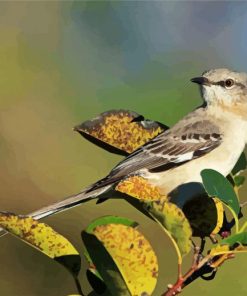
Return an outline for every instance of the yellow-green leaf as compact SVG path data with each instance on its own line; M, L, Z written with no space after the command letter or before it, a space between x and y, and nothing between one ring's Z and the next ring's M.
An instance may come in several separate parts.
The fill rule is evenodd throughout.
M0 226L13 235L17 237L26 243L40 251L49 257L55 260L63 265L71 272L75 275L79 273L81 265L81 260L78 252L70 242L66 238L59 234L46 224L40 223L32 218L24 216L20 216L10 213L6 213L0 212Z
M148 210L155 220L158 220L172 238L175 242L179 250L178 257L182 256L186 254L190 251L191 247L191 241L192 231L189 223L181 209L174 204L169 202L164 201L155 201L148 204Z
M142 234L135 228L128 223L130 225L119 224L117 217L112 217L110 224L103 224L93 221L94 228L90 227L83 234L83 239L86 246L87 250L99 273L104 280L108 288L112 295L130 295L132 296L151 295L157 283L158 269L158 265L157 258L150 244ZM134 221L131 225L135 225Z

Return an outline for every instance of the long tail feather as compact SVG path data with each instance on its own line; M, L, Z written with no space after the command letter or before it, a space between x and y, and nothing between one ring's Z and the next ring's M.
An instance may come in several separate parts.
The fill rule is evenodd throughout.
M76 206L84 202L94 198L100 195L106 191L112 186L110 185L104 187L93 190L89 192L87 188L77 194L68 197L63 200L54 203L50 205L37 210L27 215L37 220L41 219L65 210ZM0 237L6 234L7 233L4 229L0 228Z
M89 190L84 190L77 194L71 196L61 201L57 202L53 204L35 211L28 215L38 220L43 218L54 214L65 210L76 206L84 202L94 198L98 196L107 190L110 186L108 186L90 192L86 192Z

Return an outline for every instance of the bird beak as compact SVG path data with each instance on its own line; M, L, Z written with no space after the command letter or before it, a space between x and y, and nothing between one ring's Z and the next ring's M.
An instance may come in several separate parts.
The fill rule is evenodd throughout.
M194 77L196 78L192 78L191 81L191 82L196 83L200 85L210 85L209 80L205 77Z

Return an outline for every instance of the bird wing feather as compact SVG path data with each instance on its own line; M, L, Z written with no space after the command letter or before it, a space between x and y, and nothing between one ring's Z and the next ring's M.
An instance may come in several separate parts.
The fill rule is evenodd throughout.
M192 118L192 113L169 130L165 131L140 148L135 151L118 164L110 173L107 177L96 183L92 187L90 191L118 181L130 175L138 174L142 169L146 169L152 172L161 172L180 166L187 162L203 156L215 149L222 143L222 134L217 125L209 120L201 120L202 116Z

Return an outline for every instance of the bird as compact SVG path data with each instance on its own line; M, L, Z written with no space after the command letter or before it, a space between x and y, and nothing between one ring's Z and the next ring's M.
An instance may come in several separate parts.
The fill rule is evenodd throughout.
M191 82L198 84L203 103L179 121L169 129L164 131L130 154L113 168L107 176L74 195L28 214L35 219L40 219L68 209L80 204L85 201L96 198L112 189L125 179L132 176L140 176L159 189L162 195L170 196L180 188L187 184L202 184L200 172L204 169L213 169L226 176L230 173L245 147L247 140L247 74L233 71L226 68L206 70L200 77L191 78ZM174 197L179 201L182 197ZM193 194L189 190L189 195Z

